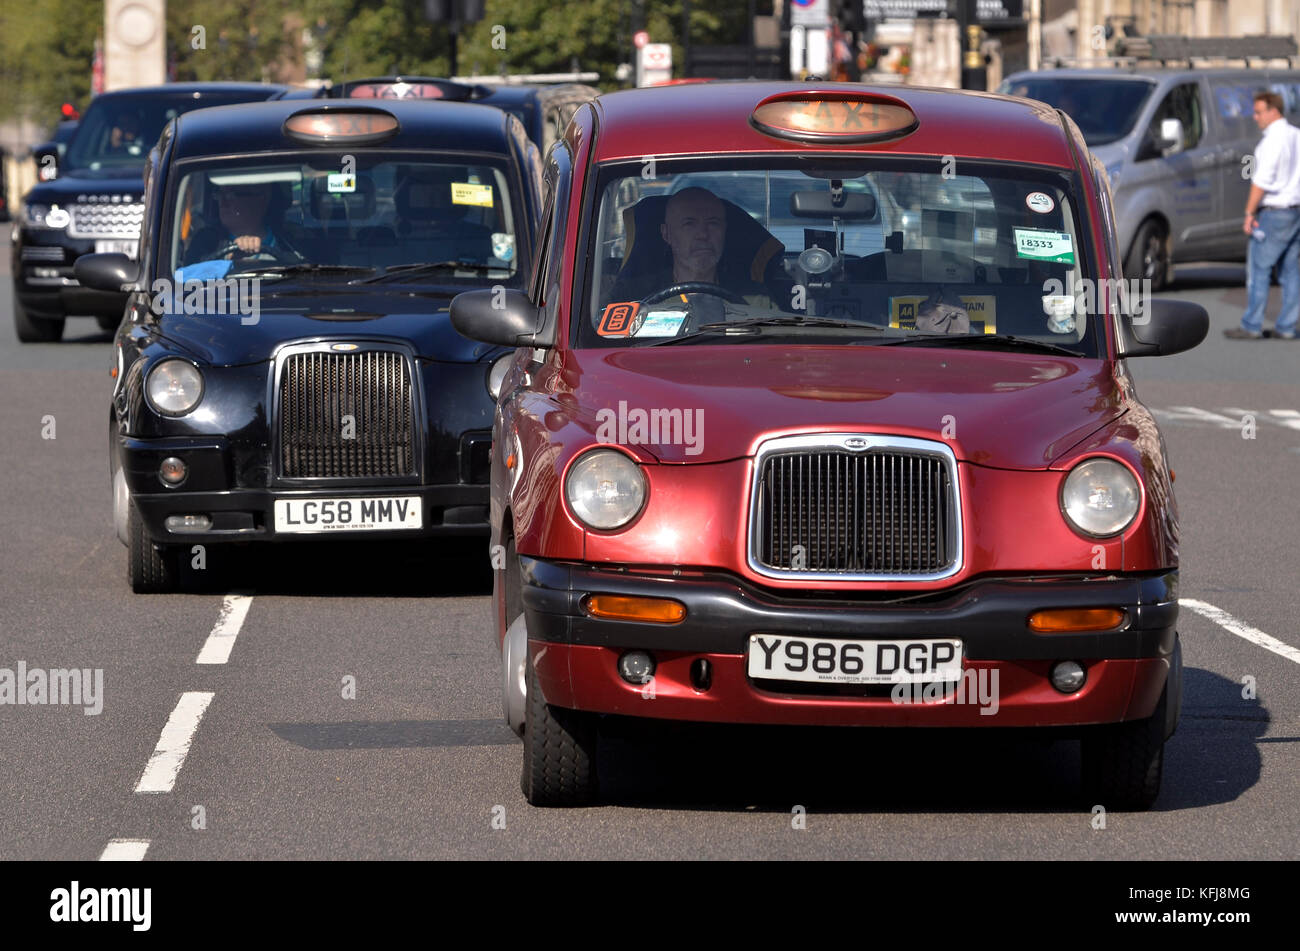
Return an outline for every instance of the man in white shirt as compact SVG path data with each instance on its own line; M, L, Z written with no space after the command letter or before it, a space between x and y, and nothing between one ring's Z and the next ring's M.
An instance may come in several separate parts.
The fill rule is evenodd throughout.
M1278 339L1295 340L1300 316L1300 130L1283 119L1283 100L1277 93L1262 91L1254 95L1254 119L1264 134L1255 151L1254 172L1242 230L1250 237L1248 254L1247 307L1240 326L1224 330L1225 336L1231 339L1257 339L1263 337L1263 323L1268 299L1271 269L1278 264L1283 305L1272 335Z

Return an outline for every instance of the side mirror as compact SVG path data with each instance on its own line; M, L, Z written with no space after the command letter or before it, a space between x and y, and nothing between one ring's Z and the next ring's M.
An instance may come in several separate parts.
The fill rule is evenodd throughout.
M1147 300L1144 317L1136 321L1129 314L1122 314L1120 319L1121 333L1123 340L1123 357L1168 355L1192 349L1205 339L1209 328L1209 317L1205 308L1192 302L1163 299Z
M1181 120L1174 118L1166 118L1161 121L1159 140L1157 144L1166 156L1183 152L1184 134L1184 128Z
M142 272L141 263L121 253L84 254L77 258L74 264L74 275L81 285L96 289L117 292L130 291L138 281Z
M453 298L450 307L450 316L453 327L464 336L482 342L513 347L548 347L553 345L553 329L545 340L541 335L542 312L523 291L500 288L490 288L464 292Z

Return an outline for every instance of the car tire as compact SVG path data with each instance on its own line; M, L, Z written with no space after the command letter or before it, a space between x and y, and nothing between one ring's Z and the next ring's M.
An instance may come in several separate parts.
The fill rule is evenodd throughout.
M32 317L26 310L15 292L12 299L15 327L19 341L24 343L57 342L62 339L65 323L64 319L50 320Z
M135 505L131 503L128 514L128 575L132 590L136 593L163 593L175 591L178 587L179 563L176 546L156 545L148 535Z
M1153 715L1142 720L1094 727L1083 737L1081 745L1082 786L1088 806L1100 805L1108 810L1129 811L1146 811L1156 802L1161 785L1166 727L1166 713L1170 687L1167 682Z
M548 705L542 697L533 663L530 657L527 663L527 711L523 742L523 768L521 776L521 788L526 799L533 806L582 806L594 803L598 790L598 774L596 758L598 728L597 715Z
M1162 290L1168 285L1170 274L1168 230L1157 218L1147 218L1138 230L1124 263L1125 277L1131 280L1150 279L1152 292Z

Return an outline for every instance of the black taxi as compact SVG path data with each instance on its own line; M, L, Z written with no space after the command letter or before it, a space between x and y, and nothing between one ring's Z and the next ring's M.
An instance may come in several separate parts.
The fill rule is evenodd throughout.
M452 328L447 312L451 297L466 289L519 290L528 271L540 205L538 156L517 119L497 109L457 102L307 103L299 101L221 107L180 115L165 127L147 162L145 211L139 260L120 254L94 254L77 259L76 278L87 286L128 292L127 310L115 339L114 383L109 417L114 515L118 537L128 546L130 583L137 592L172 590L185 583L198 545L244 542L487 534L492 407L510 349L471 341Z

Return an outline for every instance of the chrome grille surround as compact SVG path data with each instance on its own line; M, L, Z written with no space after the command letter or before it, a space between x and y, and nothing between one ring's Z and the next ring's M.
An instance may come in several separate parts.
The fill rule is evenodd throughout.
M777 437L760 443L754 459L747 530L747 562L754 573L773 579L823 581L935 581L954 576L964 565L960 488L955 455L946 443L900 436L864 433L828 433ZM854 554L867 556L863 546L897 561L897 553L923 541L897 535L909 527L935 532L944 557L920 571L916 567L862 570L846 569L797 569L774 564L764 558L765 534L774 513L768 513L769 463L784 457L811 460L821 457L844 458L831 486L841 490L837 498L822 484L820 497L804 501L830 507L836 524L808 525L809 564L838 544L845 544L845 535L855 514L868 524L852 527L856 537ZM882 460L915 461L938 482L937 492L923 492L904 480L917 477L899 474L897 468L889 476L892 486L905 489L890 511L897 517L893 537L887 541L872 536L870 520L880 526L881 506L891 504L890 499L853 499L841 479L856 466L867 467L872 456ZM896 510L906 494L917 509L914 514ZM911 523L903 524L909 514L916 516ZM781 543L779 535L767 548ZM859 469L858 482L867 473Z
M66 232L72 238L98 238L139 239L141 235L144 205L140 203L77 203L69 207L71 219Z
M284 345L275 354L271 385L273 473L277 484L404 485L422 482L425 422L423 393L415 359L409 348L400 344L367 340L336 339ZM342 439L342 415L353 415L356 435L350 441Z

